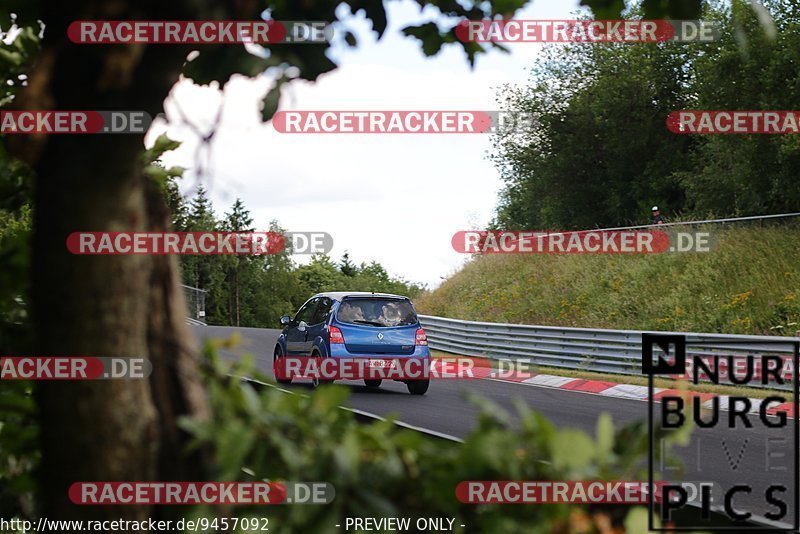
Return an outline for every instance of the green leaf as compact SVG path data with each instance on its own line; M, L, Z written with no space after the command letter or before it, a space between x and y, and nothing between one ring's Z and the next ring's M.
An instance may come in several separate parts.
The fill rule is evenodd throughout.
M146 163L151 163L157 161L164 153L178 148L181 144L181 142L170 139L165 132L157 138L154 144L150 149L146 150L143 156L143 161Z
M276 81L275 86L267 92L262 102L262 107L261 111L262 115L262 120L265 122L270 120L275 114L277 112L284 81L282 78Z
M312 400L314 409L324 411L336 408L344 403L349 395L349 393L347 389L341 386L328 386L316 390L312 396Z
M642 532L648 532L649 528L649 513L647 509L640 506L638 506L631 509L624 520L625 532L633 533ZM660 527L660 522L656 516L654 526Z
M184 172L186 171L186 168L181 166L173 166L165 170L167 174L167 175L171 177L182 177Z
M599 417L597 421L597 428L596 432L597 436L597 458L604 459L610 457L613 451L614 441L614 426L610 414L604 412Z
M622 13L625 8L625 4L624 0L581 0L581 5L588 6L592 11L597 19L619 19Z
M433 21L419 26L408 26L402 30L405 35L413 37L420 41L423 52L426 56L433 56L439 52L445 40L438 27Z
M184 64L183 71L185 76L200 85L205 85L217 83L222 87L227 83L231 76L238 74L253 76L263 73L270 64L269 60L249 53L244 47L240 46L221 45L217 47L203 47L199 55L192 60Z
M552 442L552 460L555 467L570 470L584 468L595 456L595 445L589 437L584 432L573 429L565 429L556 433Z
M702 4L701 0L643 0L641 7L645 18L650 19L677 19L692 20L700 18L702 10Z

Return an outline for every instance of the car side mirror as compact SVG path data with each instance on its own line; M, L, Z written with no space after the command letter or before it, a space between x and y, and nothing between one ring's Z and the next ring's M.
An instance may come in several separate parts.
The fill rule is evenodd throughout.
M285 315L281 317L280 318L280 324L283 326L288 326L291 322L291 318L289 315Z

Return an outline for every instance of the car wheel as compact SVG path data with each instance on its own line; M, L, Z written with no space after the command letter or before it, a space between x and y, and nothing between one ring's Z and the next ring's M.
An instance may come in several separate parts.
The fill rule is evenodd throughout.
M280 369L280 361L283 357L282 351L280 347L276 347L274 354L273 361L273 373L278 384L287 385L291 384L292 380L291 376L286 375L285 369Z
M315 389L325 385L333 384L334 380L321 379L318 377L314 377L312 380L312 387ZM315 352L310 356L313 358L320 358L319 354Z
M315 390L316 389L322 386L323 386L335 383L334 382L333 380L322 380L317 377L313 377L315 378L312 378L312 386Z
M409 393L413 395L424 395L428 391L430 380L426 379L427 380L412 380L406 383Z
M371 388L379 388L382 382L382 379L366 379L364 380L366 387Z

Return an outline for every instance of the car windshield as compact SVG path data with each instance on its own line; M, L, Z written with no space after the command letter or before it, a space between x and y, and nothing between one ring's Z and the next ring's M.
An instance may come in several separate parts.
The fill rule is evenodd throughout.
M386 327L412 325L417 323L417 318L411 303L407 300L384 298L352 298L343 300L337 314L337 319L343 323L362 324L381 327Z

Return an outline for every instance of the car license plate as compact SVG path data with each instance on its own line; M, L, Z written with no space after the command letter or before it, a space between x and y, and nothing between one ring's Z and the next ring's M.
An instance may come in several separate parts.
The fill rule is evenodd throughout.
M390 360L374 359L369 359L369 368L387 368L392 366L392 362Z

